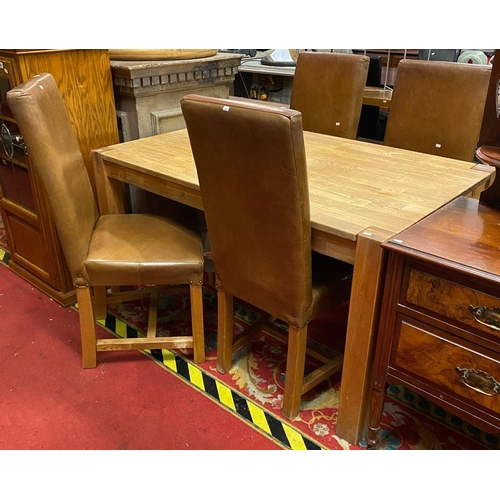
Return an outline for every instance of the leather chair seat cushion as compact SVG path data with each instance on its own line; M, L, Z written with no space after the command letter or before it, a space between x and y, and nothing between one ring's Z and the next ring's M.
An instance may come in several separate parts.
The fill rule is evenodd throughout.
M90 243L88 255L84 265L85 273L93 286L130 285L163 285L188 283L192 280L202 281L203 265L203 253L199 234L188 228L161 216L149 214L102 215L96 225Z
M312 302L309 315L311 320L330 309L349 300L352 281L353 266L326 256L313 252L312 259Z
M480 146L476 152L476 156L479 160L488 165L496 167L500 167L500 147L494 146Z

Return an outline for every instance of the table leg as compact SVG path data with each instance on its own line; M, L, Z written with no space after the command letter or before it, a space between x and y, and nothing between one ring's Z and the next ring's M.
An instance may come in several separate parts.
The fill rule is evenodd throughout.
M380 244L394 235L384 230L371 228L359 234L357 240L352 289L350 303L346 342L340 392L340 400L336 432L337 436L356 446L365 433L367 424L370 392L370 381L383 285L386 262L386 252L381 248Z
M105 164L100 153L112 148L102 148L92 152L92 156L96 187L96 194L100 215L110 214L125 213L126 209L126 203L125 186L121 181L108 177Z

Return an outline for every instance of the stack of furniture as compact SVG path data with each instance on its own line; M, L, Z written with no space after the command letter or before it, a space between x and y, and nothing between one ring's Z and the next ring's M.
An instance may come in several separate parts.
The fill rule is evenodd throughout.
M365 54L369 56L378 56L381 58L382 68L382 84L390 86L394 86L399 64L402 60L409 59L419 59L419 53L421 49L353 49L354 54Z

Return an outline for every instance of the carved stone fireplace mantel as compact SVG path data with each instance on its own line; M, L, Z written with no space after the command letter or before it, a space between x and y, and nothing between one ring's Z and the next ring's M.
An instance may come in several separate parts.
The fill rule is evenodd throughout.
M185 94L194 93L216 97L227 98L242 58L242 54L218 53L214 56L188 59L152 61L151 60L133 61L111 60L111 67L115 99L120 127L121 141L127 141L181 129L185 127L180 106L180 100Z

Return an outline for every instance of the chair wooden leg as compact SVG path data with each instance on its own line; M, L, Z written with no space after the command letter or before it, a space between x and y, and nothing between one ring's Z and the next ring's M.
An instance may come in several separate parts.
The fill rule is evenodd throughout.
M82 360L83 368L95 368L97 364L96 331L95 319L93 307L92 293L90 287L82 287L76 289L78 305L82 351Z
M300 329L289 327L289 332L287 356L285 384L282 412L285 417L290 420L294 420L298 415L300 411L300 404L302 393L307 345L307 325Z
M107 313L107 301L106 303L107 295L107 288L104 286L93 287L94 303L94 314L96 320L105 320Z
M217 352L217 370L223 374L229 371L232 366L233 340L233 296L222 289L220 287L217 292L218 308Z
M204 324L203 321L203 303L202 299L203 293L203 287L200 285L190 285L190 292L191 312L192 324L193 346L193 357L195 363L201 363L205 362Z

